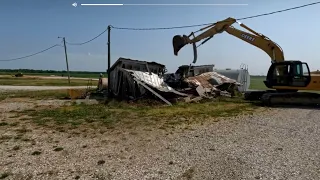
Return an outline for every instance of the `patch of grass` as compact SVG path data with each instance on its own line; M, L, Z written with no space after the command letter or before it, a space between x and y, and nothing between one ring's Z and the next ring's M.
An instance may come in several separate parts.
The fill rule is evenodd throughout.
M250 76L250 87L249 87L250 89L261 90L265 90L270 89L266 87L263 81L266 79L266 76Z
M14 150L16 151L20 149L20 146L14 146L13 149Z
M7 76L9 77L0 77L0 85L5 85L24 86L69 86L68 79L52 79L34 78L15 77L11 77ZM88 84L88 80L76 79L71 79L70 82L70 86L85 86Z
M0 126L5 126L10 125L6 122L0 122Z
M4 179L11 175L11 173L7 172L2 173L0 175L0 179Z
M56 147L56 149L55 147L53 151L61 151L65 148L60 147Z
M250 89L261 90L270 90L270 89L266 87L263 81L266 79L266 76L251 76L250 79L250 87L249 87ZM320 93L320 91L308 91L302 90L298 92L305 92L316 93Z
M68 97L68 95L67 90L41 90L37 91L12 91L4 92L0 94L0 100L3 100L7 98L23 98L42 99L61 99L67 97Z
M30 154L32 155L40 155L42 153L39 151L35 151Z
M3 141L10 140L12 137L8 135L3 135L1 136L0 137L0 141Z
M213 101L207 101L200 103L178 103L173 106L168 106L156 104L154 105L150 103L146 104L141 103L128 104L128 103L112 101L105 105L101 104L95 105L87 105L83 104L67 106L54 109L42 109L32 112L20 112L25 113L32 118L34 122L44 125L44 124L53 123L59 126L70 124L75 126L83 124L98 124L98 126L102 125L108 128L115 128L117 124L120 127L126 127L128 128L141 125L143 126L156 125L171 127L184 123L190 123L197 122L217 117L225 117L234 116L238 114L251 111L255 107L251 104L247 103L240 99L217 98Z

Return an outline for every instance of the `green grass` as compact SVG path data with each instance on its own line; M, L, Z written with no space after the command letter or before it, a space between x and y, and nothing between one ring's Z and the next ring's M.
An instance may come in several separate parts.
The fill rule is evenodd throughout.
M7 76L9 77L0 77L0 85L7 85L26 86L69 86L68 80L66 79L49 79L31 78L15 77L11 77ZM71 83L70 86L85 86L88 84L88 80L70 79ZM96 83L95 86L97 83L97 81L92 81L92 83Z
M250 87L249 87L250 89L259 90L266 90L270 88L267 88L263 82L266 78L265 76L251 76L250 79L251 80L250 83ZM307 92L320 93L320 91L305 91L302 90L298 92Z
M0 85L7 85L28 86L68 86L68 80L66 79L50 79L30 78L26 78L20 77L21 78L12 77L8 77L10 76L6 77L0 77ZM262 81L266 79L265 78L264 76L251 76L251 82L250 89L255 89L262 90L267 89ZM75 80L71 79L71 86L85 86L88 84L88 80ZM40 75L44 76L49 74L42 73L38 73L38 74L35 73L31 75ZM78 74L80 78L81 77L86 77L84 76L89 74L82 74L84 75ZM90 73L89 76L85 76L88 78L97 78L97 76L93 77L90 76ZM92 81L93 85L97 85L97 81Z
M161 127L168 127L184 123L189 124L217 117L228 117L237 115L241 113L247 113L254 110L254 106L250 103L246 103L242 100L237 98L232 99L222 98L218 98L214 101L208 101L200 103L178 103L173 106L166 106L157 104L153 105L149 103L137 103L131 104L113 101L107 104L89 105L81 104L79 105L65 106L55 109L46 109L42 108L32 111L21 112L25 115L31 116L33 121L38 124L46 124L67 125L67 124L76 126L86 124L96 124L111 128L118 127L132 127L154 125Z
M59 99L63 98L68 97L68 95L67 90L43 90L39 91L10 91L2 92L0 95L0 101L5 99L8 98L23 98L42 99Z
M96 72L98 73L89 73L91 74L84 73L70 72L70 76L73 77L90 78L99 78L100 73ZM23 73L24 75L37 76L49 76L53 75L61 77L62 75L63 74L65 78L66 76L67 78L67 73L63 73L56 72L48 73L45 72L41 73ZM15 72L2 72L0 69L0 75L14 75L19 71ZM104 73L104 76L106 76L106 73Z
M0 77L0 85L16 85L23 86L27 85L40 86L68 86L69 84L67 79L50 79L30 78L21 78L11 77L7 76L9 77ZM264 76L251 76L251 82L250 89L255 89L262 90L267 89L262 81L266 79L265 78ZM85 86L88 84L88 80L75 80L71 79L71 86ZM82 74L78 74L78 76L73 76L76 77L92 78L96 78L99 76L98 75L93 77L93 76L86 74L80 75ZM34 74L29 74L27 75L47 76L50 74L40 73L32 73ZM94 84L94 83L98 83L95 81L93 81L93 86L97 84ZM1 71L0 74L1 76Z
M248 88L252 89L259 90L264 90L268 89L263 82L266 78L265 76L251 76L250 79L250 87Z

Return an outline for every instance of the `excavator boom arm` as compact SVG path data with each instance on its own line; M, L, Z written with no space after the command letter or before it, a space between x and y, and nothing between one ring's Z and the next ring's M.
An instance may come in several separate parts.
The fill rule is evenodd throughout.
M228 27L226 30L227 33L236 37L262 50L267 53L272 60L273 61L279 62L284 61L284 55L282 50L280 46L268 39L264 36L263 37L253 34L242 31L233 27Z
M177 35L173 37L173 42L174 54L177 55L181 48L188 44L193 44L194 50L194 54L195 58L193 62L195 63L197 58L196 47L196 43L203 40L202 44L209 40L215 35L226 31L227 33L236 37L246 42L259 48L268 54L272 60L272 62L279 62L284 61L284 56L281 47L271 40L265 36L261 34L256 32L243 24L239 25L252 33L244 32L231 26L237 21L233 18L227 18L227 19L215 23L199 30L200 31L205 31L196 37L193 32L189 36L183 35L184 36ZM191 39L190 38L191 36L195 36Z

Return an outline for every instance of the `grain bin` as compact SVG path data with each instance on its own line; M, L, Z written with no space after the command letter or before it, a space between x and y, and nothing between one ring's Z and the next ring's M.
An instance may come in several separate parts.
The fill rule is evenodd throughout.
M215 69L214 71L223 75L229 78L233 79L242 84L239 88L238 88L240 92L243 92L248 90L250 85L250 75L247 68L235 69L231 69L227 68L229 69Z

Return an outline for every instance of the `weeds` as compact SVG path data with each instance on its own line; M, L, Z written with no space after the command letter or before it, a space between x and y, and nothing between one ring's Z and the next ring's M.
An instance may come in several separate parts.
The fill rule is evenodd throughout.
M5 126L10 125L6 122L0 122L0 126Z
M13 149L15 151L19 150L20 148L20 146L14 146Z
M61 151L65 148L60 147L56 147L53 151Z
M4 179L11 175L11 173L7 172L2 173L0 175L0 179Z
M83 104L74 104L70 106L64 106L54 109L39 109L35 111L25 111L21 113L28 114L34 122L41 125L45 125L52 122L60 128L64 125L71 125L71 127L76 127L83 124L92 124L92 126L104 126L108 128L115 128L116 126L130 128L141 125L144 126L153 126L151 125L161 126L165 128L175 126L184 123L190 124L196 122L200 122L206 119L211 119L217 117L225 117L234 116L241 113L253 111L253 106L239 99L234 99L218 98L214 101L207 101L200 103L178 103L173 106L165 106L162 104L145 103L141 102L131 103L112 101L106 104L89 105Z
M35 151L30 154L32 155L34 156L35 155L40 155L42 153L39 151Z

